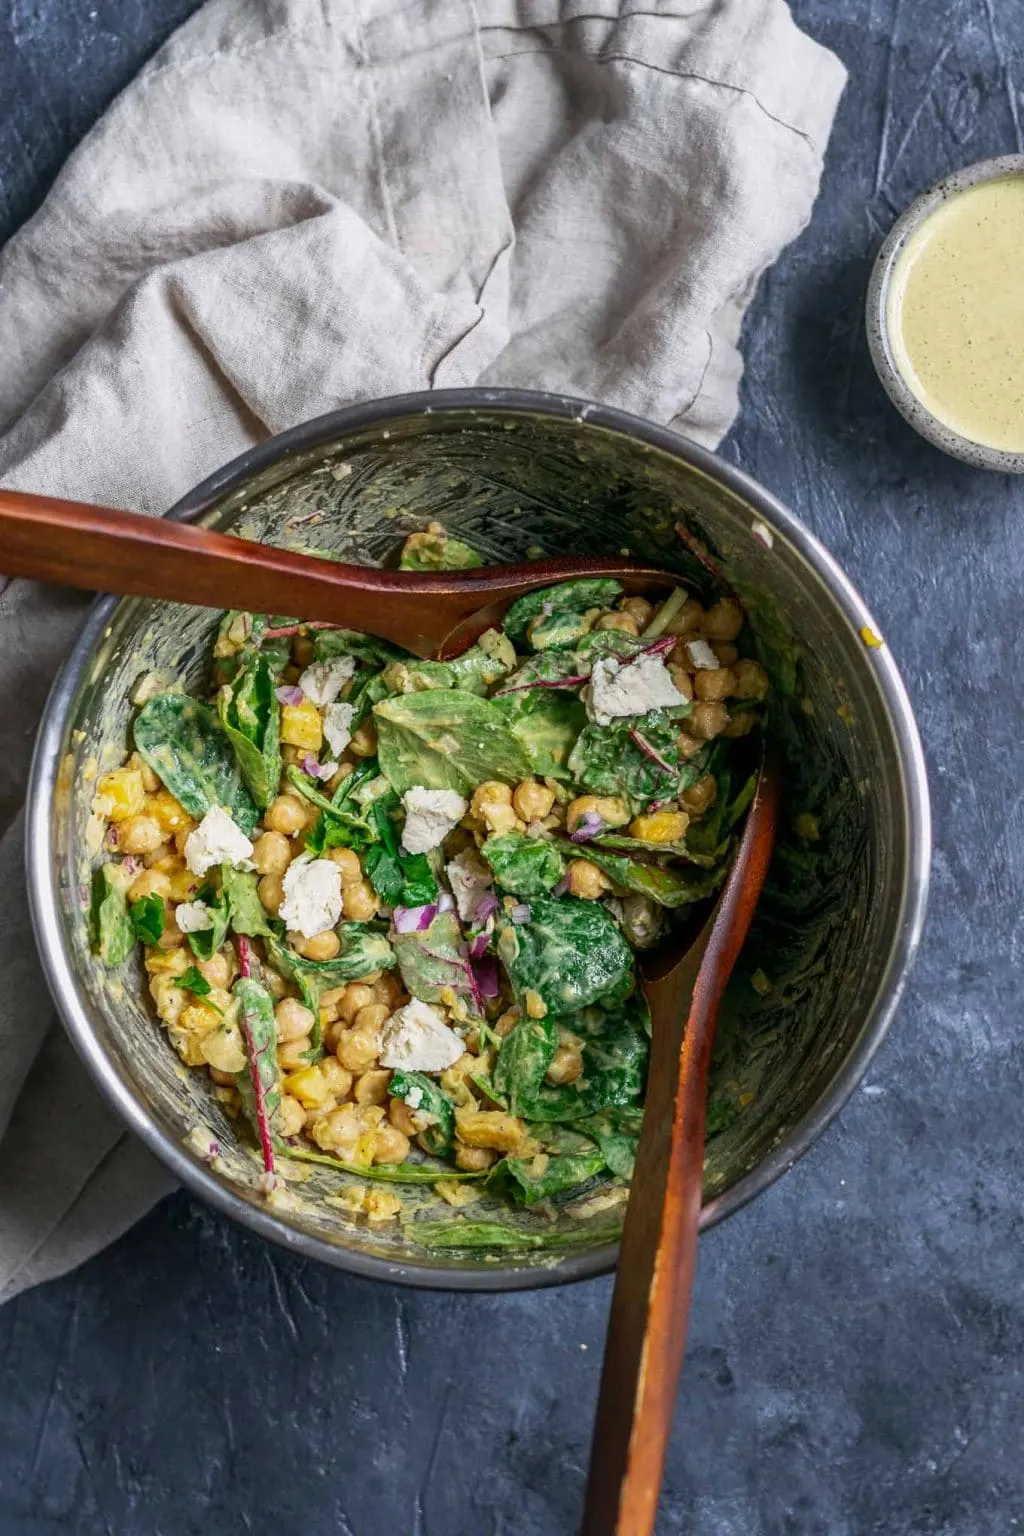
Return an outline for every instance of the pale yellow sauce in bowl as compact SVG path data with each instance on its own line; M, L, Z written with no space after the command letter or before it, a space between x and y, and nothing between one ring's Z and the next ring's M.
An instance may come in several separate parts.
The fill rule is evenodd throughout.
M984 467L1024 471L1024 158L1006 157L963 170L918 200L897 223L879 254L868 295L868 333L876 368L890 396L913 426L944 450Z

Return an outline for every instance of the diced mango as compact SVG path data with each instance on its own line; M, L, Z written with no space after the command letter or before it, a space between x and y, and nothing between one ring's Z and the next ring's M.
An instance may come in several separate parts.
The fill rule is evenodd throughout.
M307 699L300 705L283 705L281 713L280 738L282 742L313 752L319 752L323 740L321 715L317 707Z
M656 844L664 844L679 841L685 835L689 822L687 813L662 811L636 817L630 824L629 832L632 837Z
M331 1096L331 1088L317 1065L313 1065L290 1074L284 1078L282 1085L283 1091L293 1096L307 1109L316 1109L323 1105Z
M124 821L136 815L142 810L145 798L145 791L141 772L132 768L124 767L104 775L98 780L97 793L109 806L107 813L110 819L116 823Z
M149 797L145 808L146 813L154 818L165 835L169 837L178 832L194 825L192 818L178 800L168 790L161 790Z

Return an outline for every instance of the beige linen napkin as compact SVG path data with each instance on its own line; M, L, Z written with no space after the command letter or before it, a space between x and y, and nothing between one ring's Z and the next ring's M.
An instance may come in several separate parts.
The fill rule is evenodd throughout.
M200 477L269 434L356 399L481 381L554 390L611 402L716 445L737 411L739 325L759 275L808 220L844 72L836 58L798 31L780 0L407 0L213 0L172 38L104 117L67 165L42 209L0 255L0 479L4 484L161 513ZM22 800L33 734L46 690L83 613L84 599L15 581L0 600L0 1297L65 1271L119 1234L170 1188L170 1179L103 1106L60 1031L33 951L22 869Z

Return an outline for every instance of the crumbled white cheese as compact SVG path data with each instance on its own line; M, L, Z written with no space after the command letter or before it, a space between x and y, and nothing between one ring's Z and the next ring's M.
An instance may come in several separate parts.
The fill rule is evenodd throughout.
M421 786L413 786L401 797L407 814L402 837L402 847L409 853L424 853L438 846L467 812L468 802L455 791L427 789Z
M331 752L340 755L348 746L352 736L352 722L354 711L354 705L342 702L331 704L326 708L323 719L323 733Z
M675 685L660 654L645 654L623 666L613 658L601 658L593 666L587 704L588 714L595 723L606 727L615 718L642 715L654 709L675 707L687 702Z
M300 857L290 864L283 878L284 899L278 913L288 928L308 938L335 927L342 915L343 902L340 867L329 859L308 859Z
M476 909L482 895L493 887L493 877L489 868L474 850L467 850L447 862L446 873L456 904L459 917L464 922L474 922Z
M692 665L696 669L718 669L719 663L714 651L708 642L702 639L687 641L685 647Z
M420 1107L423 1101L424 1091L420 1085L415 1084L407 1091L405 1102L408 1107L414 1110Z
M343 656L329 661L313 663L301 673L298 685L309 700L318 706L330 705L336 700L343 687L352 677L356 669L355 657Z
M199 932L213 928L215 919L207 903L196 901L180 903L175 909L174 915L176 924L180 932L185 933Z
M225 863L238 867L246 863L252 855L253 845L225 810L215 806L204 816L199 825L186 839L184 852L188 869L200 878L213 866Z
M416 998L393 1014L384 1027L379 1059L383 1067L433 1073L443 1072L460 1058L464 1050L463 1041L445 1024L441 1012Z

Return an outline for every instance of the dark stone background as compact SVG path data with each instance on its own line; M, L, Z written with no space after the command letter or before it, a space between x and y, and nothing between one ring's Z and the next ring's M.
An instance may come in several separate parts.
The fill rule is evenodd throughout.
M1022 1236L1024 1057L1019 1046L1024 814L1018 741L1024 486L959 466L921 442L886 403L868 360L860 311L873 252L908 199L954 166L1024 147L1024 6L1014 0L795 0L797 20L840 55L851 71L812 225L763 281L747 326L743 414L724 451L786 500L826 542L867 595L910 683L928 752L938 835L927 942L889 1040L844 1116L795 1171L704 1243L660 1531L708 1536L1001 1536L1024 1527ZM0 1314L0 1536L77 1532L124 1536L293 1536L565 1536L576 1527L610 1283L508 1297L416 1293L356 1281L273 1250L179 1194L80 1273L19 1298ZM8 0L0 15L0 239L34 210L73 144L194 2L186 0Z

